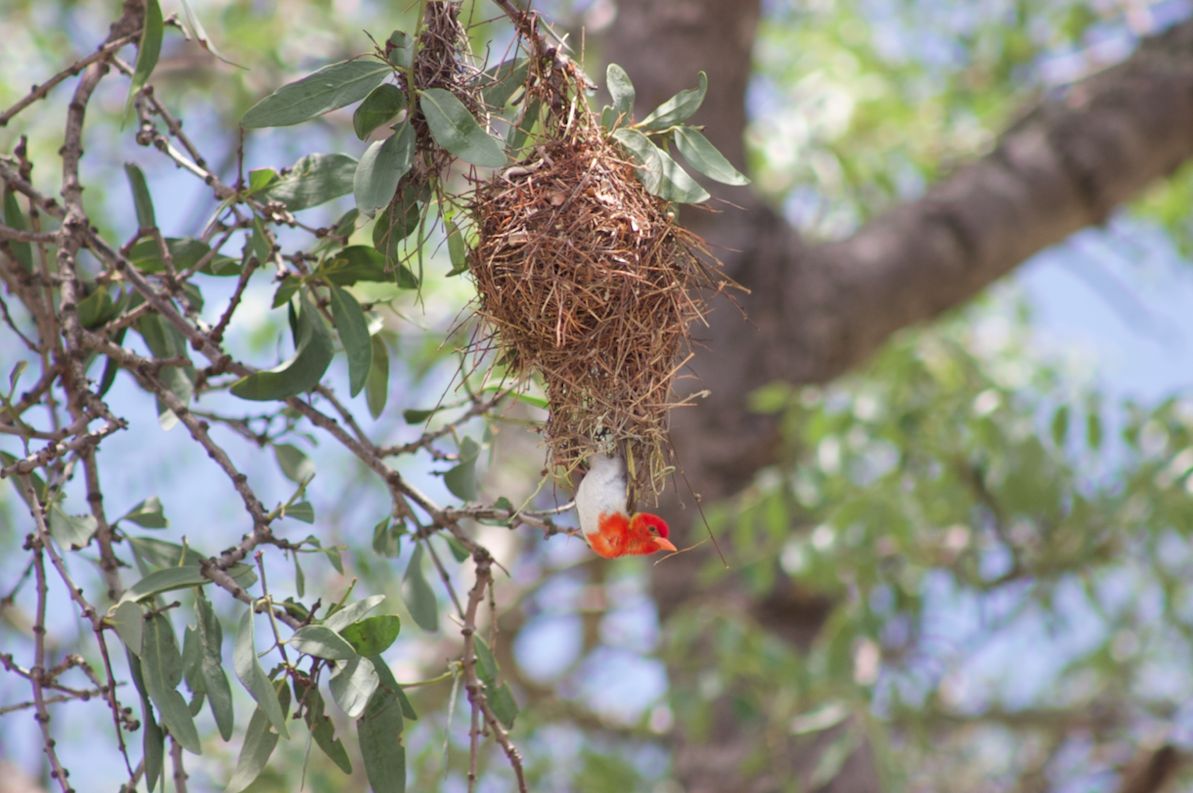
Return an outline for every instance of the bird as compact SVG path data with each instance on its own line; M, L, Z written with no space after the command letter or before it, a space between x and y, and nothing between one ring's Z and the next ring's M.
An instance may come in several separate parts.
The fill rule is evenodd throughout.
M589 470L576 489L576 501L582 534L594 552L605 558L616 558L628 555L649 555L661 550L677 551L676 547L668 538L669 530L665 521L658 516L648 513L638 513L631 516L627 513L627 476L624 458L616 451L613 455L597 454L588 459Z

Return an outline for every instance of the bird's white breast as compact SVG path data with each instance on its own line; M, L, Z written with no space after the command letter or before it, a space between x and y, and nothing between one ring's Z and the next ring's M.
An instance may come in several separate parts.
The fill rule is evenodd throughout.
M599 528L599 518L601 514L624 513L626 509L627 493L627 481L624 461L618 453L612 456L598 455L589 458L589 470L578 487L576 493L576 503L582 531L587 534L597 532Z

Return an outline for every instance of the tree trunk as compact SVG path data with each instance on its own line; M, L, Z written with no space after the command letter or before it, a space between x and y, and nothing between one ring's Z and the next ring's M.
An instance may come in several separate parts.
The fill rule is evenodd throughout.
M707 185L714 196L736 204L716 213L685 212L685 218L716 250L729 276L753 291L739 300L747 318L722 301L714 310L693 368L699 379L686 387L712 392L694 408L674 411L672 437L688 482L707 502L733 494L772 459L778 440L774 420L747 412L746 397L753 389L777 381L799 384L826 383L867 359L895 330L929 320L963 303L1034 254L1086 226L1103 223L1113 209L1193 156L1193 21L1146 41L1129 60L1077 83L1033 109L1002 136L994 150L929 188L923 197L892 208L844 240L812 246L749 189ZM637 89L639 116L694 82L699 69L709 73L708 95L693 123L706 125L708 138L744 172L745 94L751 71L751 50L759 17L759 0L620 0L616 21L604 39L606 57L627 69ZM756 737L727 716L704 741L694 742L679 727L674 772L688 791L766 790L788 781L771 777L742 780L736 767L757 746ZM793 641L809 640L828 609L825 603L778 591L758 602L739 589L716 592L721 608L728 602ZM699 589L695 572L705 559L689 552L654 568L654 591L663 618L709 594ZM830 790L870 791L879 787L864 751L857 752ZM682 512L674 492L664 510L681 539L697 540L701 529L689 496ZM787 745L774 751L790 759L790 774L806 773L806 753ZM673 677L676 693L689 682Z

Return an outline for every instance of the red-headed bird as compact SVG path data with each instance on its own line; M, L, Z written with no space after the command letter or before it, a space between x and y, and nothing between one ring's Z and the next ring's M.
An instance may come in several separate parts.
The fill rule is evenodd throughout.
M615 558L627 555L649 555L661 550L676 551L674 544L668 540L669 526L659 517L649 513L627 514L628 491L625 463L620 454L609 456L597 454L588 459L589 470L576 490L576 501L581 529L590 547L599 555L606 558Z

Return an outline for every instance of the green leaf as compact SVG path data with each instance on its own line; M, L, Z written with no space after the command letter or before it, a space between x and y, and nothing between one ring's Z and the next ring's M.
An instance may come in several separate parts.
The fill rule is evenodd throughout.
M637 129L650 130L664 129L687 120L698 110L704 99L707 88L707 76L702 70L698 75L698 88L683 90L661 105L635 126Z
M381 685L376 689L357 723L359 742L367 777L374 793L404 793L406 786L406 767L405 748L401 740L404 725L402 704L399 697L400 688L383 661L378 657L372 661L376 672L381 678Z
M285 477L293 482L300 484L314 476L315 472L315 465L301 450L290 444L275 444L273 448L278 463Z
M508 730L513 728L515 719L519 711L517 703L507 682L489 693L488 700L491 710L500 723Z
M371 363L366 388L367 405L371 416L376 420L383 413L386 405L389 380L389 361L388 350L384 341L379 335L374 335L371 339L370 345L371 351Z
M182 680L183 672L182 661L172 627L165 614L155 614L145 621L142 644L141 661L147 691L172 736L186 749L194 754L201 754L201 747L198 734L185 700L176 689Z
M395 283L401 289L413 289L418 287L418 281L405 265L399 265L391 269L387 268L385 257L375 249L368 246L349 246L339 251L317 269L316 274L339 286L350 286L360 281L386 283Z
M460 445L459 454L459 463L444 474L445 484L451 493L465 501L472 501L477 498L476 475L476 462L479 456L480 447L470 438L465 438Z
M194 586L201 586L211 582L204 576L200 567L196 566L183 566L166 568L152 572L125 591L121 597L120 602L135 601L163 592Z
M334 612L323 620L322 624L331 630L338 632L349 625L354 623L365 617L369 612L375 609L385 601L385 595L373 595L363 600L349 604Z
M122 517L117 519L113 525L123 520L129 520L144 528L153 529L167 528L169 524L164 514L160 500L157 496L151 496L138 504Z
M350 293L333 284L330 289L332 311L338 333L345 349L349 366L350 396L355 397L367 382L372 360L372 347L367 323L360 305Z
M191 268L208 255L211 249L205 242L191 238L165 238L166 246L171 256L175 269L180 272ZM164 272L164 267L156 240L148 238L137 242L128 253L127 259L143 273L156 274ZM199 271L205 274L217 276L240 276L240 267L238 261L218 253Z
M276 309L288 303L301 286L301 280L292 276L286 276L276 290L273 299L271 307Z
M298 629L287 642L298 651L315 657L333 660L350 660L358 655L350 643L334 631L322 625L309 625Z
M132 654L139 656L141 652L144 622L144 610L134 602L124 601L114 606L109 612L105 620L109 624L115 629L121 640Z
M274 183L279 179L279 175L273 168L261 168L251 170L249 174L248 194L252 195L264 190Z
M378 675L369 659L354 654L350 659L337 661L329 682L329 686L334 699L350 718L358 718L364 713L371 697L376 690L379 682Z
M1058 447L1063 447L1068 434L1069 420L1069 407L1066 405L1062 405L1055 411L1051 426L1051 433L1054 444Z
M449 256L452 268L448 275L449 277L465 272L469 269L467 254L468 246L463 234L456 224L448 219L445 223Z
M308 524L313 524L315 520L315 513L312 505L306 501L301 501L286 507L284 511L284 516L298 520Z
M154 719L153 708L148 695L140 660L130 653L126 653L129 664L131 676L140 696L142 711L143 746L146 786L149 791L153 791L162 770L164 758L164 734Z
M346 774L352 774L352 764L342 742L335 735L335 725L325 713L325 704L322 696L316 687L302 688L298 678L295 678L296 694L306 705L304 718L315 742L326 755Z
M80 322L84 328L91 329L95 328L114 318L119 312L108 288L102 285L90 285L93 287L88 295L78 303L77 308Z
M222 629L208 599L200 593L196 600L197 631L199 635L201 647L200 669L207 695L207 699L221 736L225 742L231 740L234 724L234 715L231 688L222 664Z
M483 72L476 81L481 85L481 98L488 106L498 109L504 108L511 97L526 81L530 59L524 56L508 60Z
M400 259L398 243L410 236L420 225L423 207L429 194L425 189L421 190L412 185L408 185L400 192L400 198L395 205L391 205L378 214L372 233L374 248L385 257L387 263L396 261Z
M721 183L740 186L749 184L750 180L735 169L723 155L696 129L689 127L678 127L675 131L676 147L691 167L703 174Z
M130 88L124 111L124 119L127 120L135 97L147 83L157 63L160 53L163 37L164 28L162 12L158 0L146 0L143 20L143 27L138 47L138 55L131 81Z
M148 314L138 321L136 328L146 343L155 359L173 358L177 356L188 357L188 346L186 338L176 327L162 319L159 314ZM179 367L163 367L158 374L158 378L184 405L188 403L193 393L195 374L193 367L189 366ZM158 405L159 421L164 429L168 430L177 423L177 417L159 401Z
M264 712L270 722L282 737L289 739L285 718L276 690L257 660L252 618L254 612L250 609L241 618L235 641L233 658L234 666L238 679Z
M615 112L624 119L629 119L633 112L636 95L633 85L628 75L621 66L612 63L607 66L606 74L607 88L613 100L613 107Z
M54 504L50 512L49 528L51 534L62 546L78 549L86 547L97 529L98 524L94 516L88 515L71 516L66 514L58 504Z
M254 215L252 219L252 226L253 232L249 241L249 248L255 255L259 263L263 265L272 260L273 246L267 233L265 222L260 216Z
M416 424L421 424L425 422L439 410L439 408L431 409L408 409L403 412L403 417L407 424L411 425Z
M395 117L407 108L407 95L397 86L390 83L383 83L372 90L355 111L353 117L354 131L359 140L365 141L371 133Z
M242 68L222 55L211 42L198 17L191 8L187 0L181 0L184 12L184 24L187 28L190 35L202 48L218 59L230 65Z
M377 210L388 205L395 195L399 181L411 169L415 147L416 134L412 124L403 121L397 128L394 134L384 140L371 143L357 165L354 175L353 189L356 206L362 214L372 217Z
M243 399L261 401L290 398L317 386L335 354L330 332L319 314L304 297L299 302L296 337L296 352L293 358L270 370L258 372L243 378L232 386L231 393Z
M1087 415L1087 425L1086 430L1087 442L1090 448L1097 451L1101 446L1103 437L1103 429L1100 415L1096 408L1091 408Z
M439 88L432 88L421 92L419 99L419 104L432 135L436 142L450 153L471 164L483 167L497 168L506 165L506 158L500 143L485 132L464 105L449 91Z
M415 43L412 37L400 30L395 30L387 40L385 51L387 60L392 64L401 68L408 68L412 65L414 47Z
M246 112L240 124L248 129L294 125L304 122L330 111L362 100L393 71L390 65L371 59L360 59L328 65L303 78L285 85L260 101Z
M182 654L182 663L183 677L188 687L194 696L188 708L193 718L200 711L205 692L205 684L201 674L200 666L201 650L198 632L193 626L188 625L184 630L184 638Z
M647 191L666 200L681 203L699 203L707 200L711 196L697 183L668 155L636 129L624 128L615 131L611 136L623 145L643 166L636 171Z
M295 212L322 204L352 192L353 178L358 162L347 154L310 154L300 159L261 194L260 199L267 201L279 201L285 205L288 211Z
M434 594L423 575L422 566L424 548L422 543L417 543L403 579L404 585L403 598L416 624L425 631L431 633L438 631L438 604Z
M473 635L473 641L476 658L476 669L478 675L488 688L492 689L496 687L498 667L490 649L485 641L478 635Z
M239 793L249 786L260 774L265 767L279 740L279 734L270 728L270 719L259 706L253 713L248 726L234 773L223 793ZM288 690L285 698L289 699Z
M376 615L359 621L343 628L340 633L358 654L366 657L379 655L391 646L400 633L401 620L397 615Z
M517 151L523 148L528 137L538 123L541 106L540 100L534 98L528 105L520 123L508 133L508 150Z
M454 536L447 534L444 537L454 558L459 562L463 562L470 558L471 554L467 548Z
M148 229L156 227L154 207L143 172L136 164L126 161L124 168L130 184L134 202L134 206L140 229Z
M5 186L4 193L4 207L5 223L11 228L22 231L26 230L23 213L22 213L14 191ZM32 272L33 265L31 244L27 242L15 241L9 241L8 244L18 262L26 272Z

